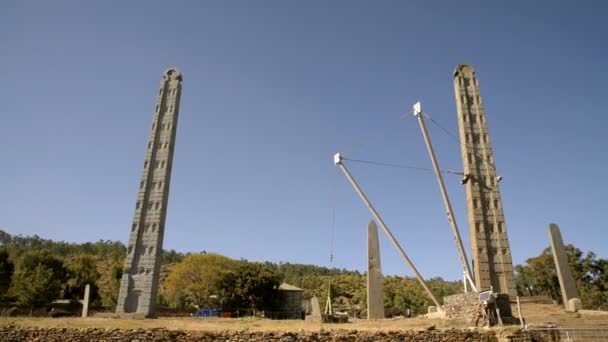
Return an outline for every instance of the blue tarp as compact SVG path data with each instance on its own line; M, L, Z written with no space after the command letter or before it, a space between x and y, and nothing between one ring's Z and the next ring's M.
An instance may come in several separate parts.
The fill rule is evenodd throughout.
M223 311L222 308L214 308L212 309L198 309L195 316L198 317L220 317Z

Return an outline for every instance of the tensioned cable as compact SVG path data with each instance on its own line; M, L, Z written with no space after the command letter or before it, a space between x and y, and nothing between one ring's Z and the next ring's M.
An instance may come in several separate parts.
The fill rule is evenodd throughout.
M357 159L353 159L346 157L342 157L343 160L348 160L354 162L374 165L388 167L404 169L409 169L428 172L434 172L432 169L421 167L405 165L380 162L363 160ZM442 173L462 175L463 173L458 171L446 170L440 170Z
M387 163L371 161L355 159L348 158L346 157L342 157L342 159L360 163L371 164L381 166L389 167L406 169L410 169L424 171L431 171L433 170L427 168L421 167L411 166L396 164Z
M423 113L430 121L442 130L458 143L467 148L467 144L461 141L457 136L447 129L441 125L429 115L425 112L426 113ZM473 154L476 156L483 162L495 170L496 170L495 165L489 160L484 157L478 153L474 151L473 150Z
M426 113L424 113L424 115L447 134L455 140L459 142L460 142L460 140L456 135L445 128L436 121L429 115Z

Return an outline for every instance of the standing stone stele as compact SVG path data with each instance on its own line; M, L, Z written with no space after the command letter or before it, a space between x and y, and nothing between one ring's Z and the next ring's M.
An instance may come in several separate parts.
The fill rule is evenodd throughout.
M320 319L321 317L321 312L320 305L318 297L314 296L310 299L311 309L310 318L313 319Z
M367 319L384 319L384 314L383 290L380 255L379 250L378 230L375 223L372 219L368 225L368 262L367 285Z
M497 176L496 169L483 101L480 92L479 82L472 66L468 65L458 65L454 72L454 84L464 175L463 182L465 189L467 204L467 211L474 279L478 291L483 291L491 288L498 293L507 294L514 298L517 294L511 253L499 187L501 178Z
M134 316L154 317L160 270L160 266L169 193L172 164L181 93L182 76L179 70L171 68L164 73L161 81L149 139L147 145L133 222L131 226L127 252L116 309L117 314L130 314Z
M573 300L571 305L571 299L577 298L576 286L569 267L568 259L563 242L560 230L557 224L550 223L548 228L552 253L555 264L559 282L564 306L566 309L570 309L577 312L579 308L578 302L574 301Z
M82 301L81 300L82 306L82 310L81 317L84 318L88 317L88 313L90 298L90 284L86 284L85 289L84 297Z

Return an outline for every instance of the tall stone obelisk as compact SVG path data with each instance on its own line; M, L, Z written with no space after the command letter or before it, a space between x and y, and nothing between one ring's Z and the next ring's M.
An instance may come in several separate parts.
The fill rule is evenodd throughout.
M483 103L480 93L479 83L474 70L470 65L458 65L454 72L454 81L455 95L458 117L462 157L465 177L463 181L465 187L470 238L475 281L478 291L493 287L495 292L516 296L516 286L514 278L511 252L508 239L499 186L500 180L497 176Z
M368 261L367 284L367 307L368 319L384 319L384 313L383 288L382 280L381 265L379 247L378 230L375 223L372 219L368 225Z
M159 278L161 258L169 191L181 91L182 76L179 70L171 68L164 73L162 78L149 139L147 146L131 230L128 245L127 255L123 272L116 311L118 313L135 313L150 317L154 316Z

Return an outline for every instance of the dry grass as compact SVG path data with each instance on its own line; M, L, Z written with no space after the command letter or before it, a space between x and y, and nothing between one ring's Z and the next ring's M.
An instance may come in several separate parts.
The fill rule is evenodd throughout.
M446 328L467 328L467 324L459 324L455 322L447 322L440 319L413 318L409 319L363 320L358 320L345 324L323 324L319 322L296 320L277 321L255 318L228 319L214 318L164 318L147 320L104 318L48 318L2 317L0 321L0 325L12 324L20 326L70 328L142 329L161 328L180 330L217 331L228 330L273 331L307 331L352 329L368 331L413 330L425 329L434 326L439 329ZM566 327L608 327L608 313L587 312L575 313L566 313L558 305L525 303L522 306L522 312L528 324L537 326L551 324ZM515 307L513 313L517 312Z

